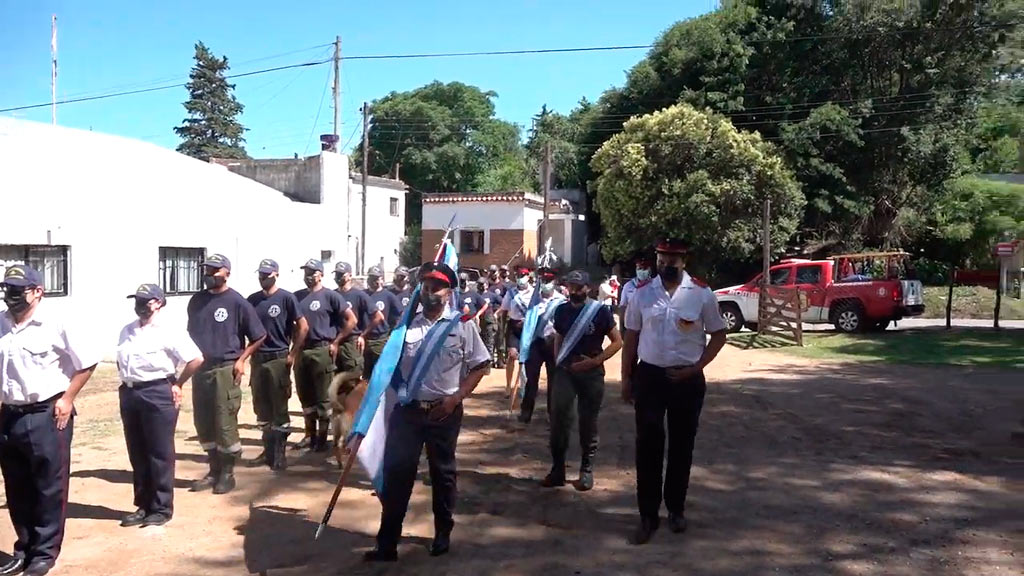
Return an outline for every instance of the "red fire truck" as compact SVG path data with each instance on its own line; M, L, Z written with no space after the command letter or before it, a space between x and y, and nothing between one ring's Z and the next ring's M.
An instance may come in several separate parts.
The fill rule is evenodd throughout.
M814 324L830 323L843 332L886 329L890 323L909 316L917 316L924 312L923 287L919 280L908 278L908 254L901 252L876 252L833 256L826 260L785 259L769 269L769 282L771 286L795 288L800 292L803 322ZM737 332L744 326L756 331L761 280L760 274L744 284L715 290L721 313L729 331Z

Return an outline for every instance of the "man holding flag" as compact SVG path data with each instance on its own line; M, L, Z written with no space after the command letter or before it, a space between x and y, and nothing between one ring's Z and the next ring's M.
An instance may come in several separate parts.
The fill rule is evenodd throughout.
M622 348L622 340L610 309L587 296L590 288L589 274L576 269L568 275L569 304L558 307L553 318L555 337L554 350L556 367L553 383L549 385L552 405L550 409L551 419L550 445L552 457L552 469L542 483L542 487L556 487L565 485L565 459L577 403L579 415L579 436L581 452L581 463L578 480L573 485L579 491L589 491L593 486L593 461L598 445L597 422L604 395L604 363ZM606 335L610 342L607 348L603 346Z
M550 250L537 270L539 281L538 288L533 291L524 324L519 360L522 365L520 375L525 377L525 385L522 389L522 402L518 420L525 424L531 421L538 391L540 374L542 365L546 368L547 377L547 408L550 413L551 406L551 389L553 378L555 357L553 351L555 332L553 317L556 310L565 302L565 298L555 290L555 273L548 263L553 259ZM531 329L532 338L527 336L527 328Z

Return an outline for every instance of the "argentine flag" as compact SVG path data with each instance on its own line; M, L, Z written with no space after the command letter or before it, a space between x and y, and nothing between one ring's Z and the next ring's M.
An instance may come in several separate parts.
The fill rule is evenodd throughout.
M355 416L354 423L348 441L357 436L363 437L356 456L370 478L377 493L381 497L383 485L383 464L388 420L398 398L393 383L395 374L402 356L406 334L417 309L422 284L418 284L415 288L401 320L391 334L370 377L367 392ZM440 247L435 262L442 262L458 272L458 257L452 242L446 239ZM456 310L455 293L457 287L453 287L451 306Z

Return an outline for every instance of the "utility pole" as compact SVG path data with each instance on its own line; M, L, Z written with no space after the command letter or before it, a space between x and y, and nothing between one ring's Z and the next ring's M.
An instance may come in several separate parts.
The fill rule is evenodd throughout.
M363 155L362 164L362 187L361 210L361 223L362 237L359 246L359 261L358 266L361 274L366 272L362 269L365 264L365 253L367 230L367 185L369 157L368 153L369 107L368 103L364 102L362 107L363 119L363 134L362 151Z
M57 71L57 19L56 14L53 14L51 24L51 53L52 57L51 78L51 108L52 124L56 126L56 93Z
M337 36L334 45L333 66L334 70L333 89L334 118L333 119L333 133L336 138L340 138L340 133L339 118L341 98L340 91L340 71L341 49L341 41L340 36ZM335 143L336 152L342 152L336 148L339 144Z
M544 200L542 225L540 238L538 240L538 249L541 244L541 242L548 234L549 205L550 201L550 190L552 166L552 156L550 142L547 142L544 148L544 156L541 169L542 185L542 191Z

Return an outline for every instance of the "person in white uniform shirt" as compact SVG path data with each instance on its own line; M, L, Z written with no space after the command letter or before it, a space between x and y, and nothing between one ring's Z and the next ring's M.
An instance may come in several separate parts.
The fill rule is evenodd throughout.
M652 262L650 256L642 255L637 258L635 266L635 277L626 282L621 288L618 307L620 323L624 329L624 323L626 311L629 301L638 288L643 287L652 280Z
M120 333L117 351L118 372L122 384L119 389L120 410L130 463L133 468L134 511L121 520L121 526L159 526L167 523L173 517L173 489L176 455L174 437L182 396L182 388L202 365L203 356L185 329L166 326L160 322L160 313L167 302L163 290L155 284L142 284L128 298L134 300L134 309L138 319L125 326Z
M506 326L506 396L511 395L511 387L514 368L518 361L523 325L533 293L533 288L530 283L529 270L525 268L519 268L517 272L519 274L514 286L510 286L505 295L499 313L504 315L507 319Z
M60 553L64 534L70 465L70 452L75 418L74 401L94 371L101 357L92 340L65 324L43 305L44 285L39 273L31 267L16 265L8 268L1 284L7 310L0 314L0 466L3 474L7 505L16 537L12 558L0 567L0 575L24 573L30 576L43 576L51 570Z
M680 240L667 240L656 246L658 277L632 295L627 308L621 379L623 400L634 404L636 415L636 445L637 497L641 521L633 537L633 544L646 544L658 527L663 493L671 531L678 533L686 530L686 520L684 514L694 443L706 388L703 370L715 359L726 341L726 332L714 294L705 284L689 275L685 270L687 248ZM665 456L665 425L666 413L668 421L668 453L663 484L662 473Z
M427 263L420 268L422 312L413 317L406 335L402 357L395 375L406 395L400 394L389 420L383 459L382 514L375 548L364 555L366 561L397 561L397 549L422 450L425 443L431 483L435 534L430 550L432 557L448 553L456 495L456 470L455 451L463 415L463 402L473 391L490 367L490 356L474 322L463 321L462 315L447 304L457 281L455 272L445 264Z

